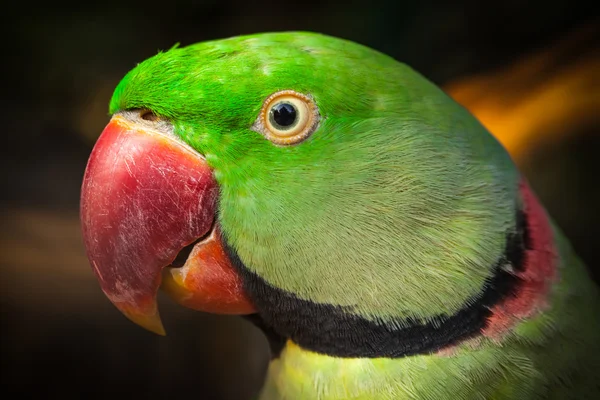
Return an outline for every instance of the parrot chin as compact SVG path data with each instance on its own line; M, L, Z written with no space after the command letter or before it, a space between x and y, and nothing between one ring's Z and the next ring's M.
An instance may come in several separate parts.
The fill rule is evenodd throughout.
M100 136L90 156L83 180L80 209L83 236L88 259L105 295L127 317L144 328L161 335L165 333L159 314L156 299L161 282L166 292L182 305L202 311L232 314L247 314L255 311L243 290L241 281L225 252L215 220L218 186L204 157L182 141L173 132L172 125L163 120L144 118L148 111L134 110L115 114ZM189 245L193 247L182 267L177 269L177 259L183 257Z

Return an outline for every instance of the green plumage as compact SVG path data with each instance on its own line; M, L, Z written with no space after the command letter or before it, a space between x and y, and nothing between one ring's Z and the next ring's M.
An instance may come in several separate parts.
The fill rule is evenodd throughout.
M559 240L561 282L554 287L550 299L552 307L546 312L518 325L515 330L498 342L484 338L464 343L450 353L414 356L397 359L346 359L323 356L301 350L297 347L288 345L281 357L272 363L264 392L264 399L427 399L469 400L474 399L597 399L600 392L599 376L600 368L598 339L600 307L597 288L590 282L584 267L565 240Z
M171 121L177 135L205 156L220 186L218 222L225 237L247 268L275 287L312 302L346 307L346 311L378 324L409 319L427 321L438 314L452 315L478 296L502 256L521 201L518 191L520 176L504 149L469 113L412 69L378 52L347 41L316 34L295 32L245 36L172 49L146 60L130 72L117 87L110 106L111 114L123 109L146 108ZM316 354L290 345L271 367L264 393L265 398L308 399L384 399L561 398L598 387L591 378L597 375L599 297L565 240L559 239L560 281L553 287L548 310L523 323L496 343L488 338L462 343L452 355L423 355L392 359L348 359ZM265 99L273 93L287 88L313 97L321 115L318 128L305 142L289 146L277 146L252 129Z

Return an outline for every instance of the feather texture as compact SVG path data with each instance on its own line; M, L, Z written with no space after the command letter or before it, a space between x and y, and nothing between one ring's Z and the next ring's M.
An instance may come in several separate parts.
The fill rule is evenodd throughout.
M354 43L314 33L292 32L244 36L171 49L139 64L119 84L111 102L110 111L145 107L172 122L176 134L205 156L220 187L218 223L225 238L245 268L271 286L304 301L341 308L343 312L382 326L403 325L411 321L432 322L435 317L455 314L477 298L505 255L508 235L515 233L517 211L524 206L519 188L522 178L503 147L463 108L414 70L376 51ZM507 324L501 335L483 334L440 352L397 358L347 358L311 352L289 341L280 357L272 362L263 395L267 399L466 399L586 398L599 390L593 378L598 372L598 346L594 337L600 327L598 292L560 232L554 227L557 278L543 295L548 307L520 316ZM308 139L294 146L277 146L252 129L265 99L277 91L290 89L312 97L321 115L318 128ZM360 345L368 346L369 337L363 337Z

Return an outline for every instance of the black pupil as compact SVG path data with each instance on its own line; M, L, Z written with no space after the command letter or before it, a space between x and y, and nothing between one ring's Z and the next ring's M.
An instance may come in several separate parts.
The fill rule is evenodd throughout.
M291 103L282 102L277 104L273 107L271 112L273 120L277 125L284 128L292 126L296 120L297 113L296 109Z

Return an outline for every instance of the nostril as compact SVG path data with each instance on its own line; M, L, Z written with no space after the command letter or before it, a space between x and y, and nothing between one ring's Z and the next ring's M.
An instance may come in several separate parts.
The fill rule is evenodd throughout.
M149 110L142 110L140 113L141 120L142 119L147 121L151 121L153 122L158 120L159 118L156 114Z

